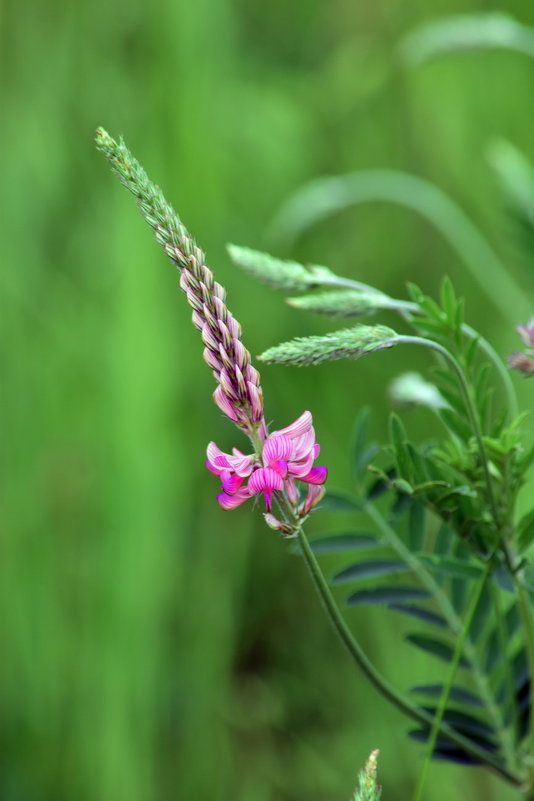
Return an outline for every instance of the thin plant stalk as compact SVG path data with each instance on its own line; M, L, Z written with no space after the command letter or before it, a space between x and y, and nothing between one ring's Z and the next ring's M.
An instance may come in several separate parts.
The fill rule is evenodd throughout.
M448 678L441 694L428 741L424 761L413 797L413 801L421 801L424 787L427 777L429 768L438 738L440 725L442 721L463 652L463 648L468 636L476 609L491 569L490 565L488 565L475 588L466 617L463 622L462 631L456 642Z
M318 592L325 610L334 628L355 662L379 692L396 707L409 717L426 726L431 726L434 718L423 710L412 703L388 683L375 668L365 654L350 630L340 611L301 525L296 532L303 556L313 582ZM440 721L439 730L449 741L456 743L469 754L485 764L502 778L516 786L521 786L521 780L513 773L501 764L490 754L463 737L446 724Z

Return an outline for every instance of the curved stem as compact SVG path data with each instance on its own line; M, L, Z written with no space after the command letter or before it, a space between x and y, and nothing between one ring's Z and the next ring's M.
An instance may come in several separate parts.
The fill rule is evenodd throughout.
M463 648L468 636L475 612L491 568L488 564L477 585L473 594L466 617L462 626L462 631L456 642L449 676L441 694L432 725L428 742L424 762L412 801L421 801L422 795L430 764L438 738L440 725L443 719L447 704L463 652Z
M335 630L352 658L379 692L401 711L409 717L426 726L432 726L433 717L418 707L391 686L370 661L353 635L342 615L301 526L297 526L296 531L304 558L314 584L318 592L326 612ZM464 737L442 721L439 726L439 731L449 740L457 744L465 751L490 768L502 778L514 785L520 786L521 780L507 769L489 753Z
M500 521L498 510L488 465L488 461L481 428L469 385L460 364L448 350L433 340L412 336L400 336L396 339L396 343L413 344L426 347L440 353L449 363L456 374L465 404L471 427L477 441L482 469L484 474L488 497L495 525L498 530Z

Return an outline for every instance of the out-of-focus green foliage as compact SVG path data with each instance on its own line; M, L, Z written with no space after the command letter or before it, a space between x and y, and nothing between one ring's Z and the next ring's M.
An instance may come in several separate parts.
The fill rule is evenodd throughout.
M534 86L533 60L505 50L462 51L412 69L401 57L399 45L410 32L444 14L478 12L473 2L352 3L345 0L260 3L256 0L62 2L58 0L3 0L2 13L1 149L3 266L0 299L2 386L2 515L0 692L2 749L0 797L6 801L204 801L335 801L349 797L355 771L373 747L381 747L381 780L388 801L404 801L413 788L422 748L404 738L400 717L363 684L325 624L300 561L250 507L224 514L214 502L218 484L203 467L205 444L212 438L225 450L245 443L209 399L213 383L174 274L92 145L97 124L124 136L204 247L253 354L302 333L327 333L330 322L297 314L276 295L236 270L225 251L227 241L274 250L265 233L285 199L314 177L380 168L414 174L444 190L478 228L527 298L534 292L532 261L508 220L509 202L487 161L488 144L505 139L533 164L531 102ZM323 265L401 298L408 279L433 296L445 271L466 301L466 317L504 354L515 347L514 306L505 298L491 306L460 257L426 222L405 209L379 201L346 209L306 230L292 247L273 255ZM327 364L310 371L262 366L268 418L283 427L306 408L312 409L332 484L351 489L346 450L352 421L362 404L371 404L373 436L385 437L390 379L407 370L426 371L426 354L394 350L367 361ZM423 682L430 658L391 646L392 621L356 606L350 619L383 671L402 688ZM472 769L435 765L427 794L428 801L462 797L506 800L511 795L495 780ZM416 411L406 422L414 441L426 437L434 422L430 412ZM527 26L534 26L534 8L525 0L509 0L505 11ZM527 406L531 384L520 386Z

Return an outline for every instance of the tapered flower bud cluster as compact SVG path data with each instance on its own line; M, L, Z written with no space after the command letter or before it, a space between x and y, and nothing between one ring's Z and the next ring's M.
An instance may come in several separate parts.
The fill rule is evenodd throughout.
M224 288L214 280L213 274L206 264L205 254L196 244L176 213L165 199L160 189L151 182L143 169L122 142L117 143L102 129L97 129L96 144L111 164L113 170L123 184L135 197L142 215L154 231L157 240L167 255L180 271L180 286L193 310L192 318L195 326L200 332L204 346L204 357L219 384L214 393L214 399L219 408L239 427L248 432L258 429L263 419L263 399L259 373L251 364L250 354L241 341L241 328L226 306L226 294Z

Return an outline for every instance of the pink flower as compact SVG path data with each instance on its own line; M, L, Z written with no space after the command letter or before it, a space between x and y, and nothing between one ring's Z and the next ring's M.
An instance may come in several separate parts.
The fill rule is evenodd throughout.
M511 369L516 370L521 373L526 377L534 375L534 362L528 355L521 353L515 352L507 357L508 365Z
M299 480L309 485L307 497L295 510L299 516L305 516L324 495L323 485L327 477L327 467L312 465L320 451L320 447L315 441L315 434L312 424L312 414L306 410L293 424L268 435L264 427L259 431L264 444L260 461L257 455L246 455L234 448L232 454L225 454L212 442L208 447L206 465L210 471L221 478L222 490L218 497L219 504L225 509L236 508L252 496L263 493L267 510L271 511L273 492L284 491L293 508L298 506L298 493L295 481Z

